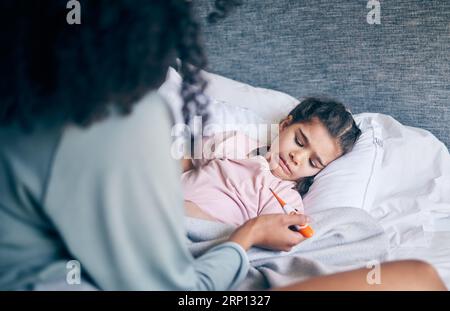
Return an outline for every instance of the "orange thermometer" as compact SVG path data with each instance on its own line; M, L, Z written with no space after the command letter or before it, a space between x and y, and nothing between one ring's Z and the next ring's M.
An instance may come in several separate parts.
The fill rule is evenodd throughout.
M303 226L294 225L295 230L299 232L303 237L308 238L312 237L314 233L314 230L308 225L310 224L307 224ZM285 213L289 215L289 214L293 212L297 212L297 210L293 208L289 205L284 202L271 188L269 188L272 193L277 200L280 204Z

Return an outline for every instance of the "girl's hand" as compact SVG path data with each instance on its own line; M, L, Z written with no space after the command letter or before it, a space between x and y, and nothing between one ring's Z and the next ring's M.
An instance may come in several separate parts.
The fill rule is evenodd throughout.
M276 250L289 251L296 245L306 239L298 232L292 231L288 226L297 225L304 225L308 223L308 219L305 215L295 214L288 215L282 214L270 214L266 215L262 215L249 220L240 227L230 236L229 240L238 243L246 250L253 246Z

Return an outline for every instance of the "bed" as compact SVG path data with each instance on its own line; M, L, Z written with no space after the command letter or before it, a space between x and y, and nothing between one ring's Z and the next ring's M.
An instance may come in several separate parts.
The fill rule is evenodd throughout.
M325 1L308 2L283 0L275 1L248 0L230 12L228 17L213 25L206 25L206 15L214 10L211 0L197 0L194 4L203 24L203 34L209 60L208 71L241 82L245 85L279 91L297 98L314 95L328 95L339 99L349 106L354 114L369 113L390 117L401 125L400 136L384 141L391 145L391 157L386 157L379 179L391 181L375 193L374 202L367 210L381 225L389 237L389 260L412 258L425 260L433 264L448 287L450 287L450 157L448 151L450 144L450 52L450 2L445 0L429 1L408 1L380 2L380 24L368 22L368 14L375 8L366 1L342 1L336 4ZM245 109L264 109L257 100L251 108L244 98L229 92L224 100ZM418 167L416 160L421 162L422 171Z

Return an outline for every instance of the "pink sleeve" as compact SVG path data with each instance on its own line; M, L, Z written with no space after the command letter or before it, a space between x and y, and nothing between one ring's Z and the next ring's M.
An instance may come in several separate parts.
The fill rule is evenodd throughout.
M195 150L201 150L201 152L194 152L193 163L196 168L206 164L211 160L216 159L245 159L252 150L256 149L259 145L257 141L242 133L235 131L230 131L228 132L221 132L208 137L203 137L203 138L199 147L195 148Z

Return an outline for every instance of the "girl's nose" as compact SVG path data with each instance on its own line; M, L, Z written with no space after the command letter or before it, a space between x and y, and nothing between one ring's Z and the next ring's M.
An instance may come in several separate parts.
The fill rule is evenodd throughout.
M288 154L291 159L293 165L297 166L303 163L306 160L304 159L307 155L306 152L292 152Z
M290 152L290 158L292 162L295 166L297 166L302 163L301 159L301 155L298 153Z

